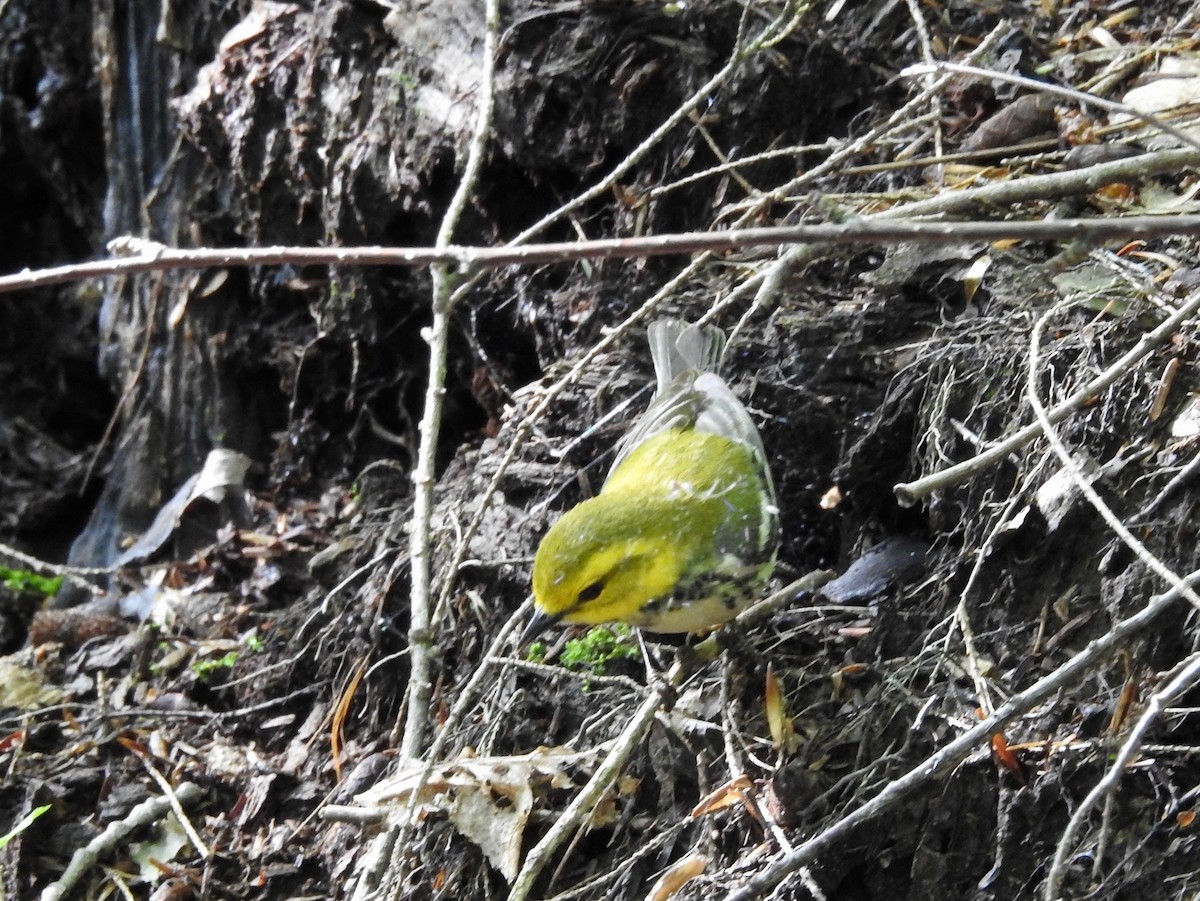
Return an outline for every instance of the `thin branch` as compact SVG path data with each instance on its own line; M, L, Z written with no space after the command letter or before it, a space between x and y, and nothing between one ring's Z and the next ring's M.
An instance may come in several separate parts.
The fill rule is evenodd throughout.
M161 774L151 761L150 756L137 750L136 755L153 780L158 784L163 793L163 797L167 802L184 832L200 858L209 859L213 853L203 840L186 814L178 794L166 777Z
M98 596L106 594L104 590L82 577L88 575L111 575L116 568L104 567L78 567L51 563L32 556L4 543L0 543L0 559L8 558L19 562L33 571L59 577Z
M454 275L446 262L438 262L430 268L433 281L432 322L426 337L430 345L430 366L424 408L419 430L420 438L418 455L412 476L414 495L409 541L411 576L409 645L411 660L406 723L400 751L401 758L419 758L428 721L432 690L432 656L434 637L430 629L431 529L436 455L445 389ZM487 0L479 107L464 172L438 231L437 249L449 248L453 233L479 178L493 117L495 60L500 24L499 0Z
M66 869L58 880L43 890L40 897L41 901L59 901L70 896L77 883L104 855L111 854L122 840L136 829L154 824L172 811L176 804L191 806L205 796L205 792L195 783L185 782L175 789L172 797L154 797L140 803L131 810L124 819L109 823L101 833L75 852Z
M1183 467L1158 493L1154 498L1133 517L1134 522L1140 522L1149 518L1167 500L1200 472L1200 451L1197 451L1190 462Z
M905 0L918 37L923 58L931 70L937 63L928 26L918 0ZM941 156L943 152L943 139L941 123L944 119L940 92L935 89L938 80L935 71L930 71L925 81L925 89L930 95L930 101L934 115L934 151L936 156ZM942 183L941 167L939 167L938 183Z
M164 249L156 255L79 263L0 276L0 294L101 277L125 276L153 271L248 267L271 265L388 266L416 267L455 266L464 271L571 262L588 259L618 259L686 255L794 245L828 246L915 243L949 243L1009 239L1033 241L1088 241L1200 234L1200 216L1136 216L1084 219L969 221L902 221L920 216L947 216L977 205L1004 205L1083 194L1115 181L1137 179L1200 164L1200 151L1173 149L1075 171L1035 176L945 194L846 222L743 229L715 232L689 232L646 237L523 245L519 247L475 247L451 245L438 249L376 246L353 248L279 246L260 248Z
M1053 200L1093 192L1116 182L1136 182L1151 176L1165 174L1178 174L1179 169L1200 165L1200 151L1184 148L1150 153L1075 170L1016 178L960 191L945 191L929 199L896 206L868 217L870 221L908 219L956 214L976 208L1000 207L1037 200Z

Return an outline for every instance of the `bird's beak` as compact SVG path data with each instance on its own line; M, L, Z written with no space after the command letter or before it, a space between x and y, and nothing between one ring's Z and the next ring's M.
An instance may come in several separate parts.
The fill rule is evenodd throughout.
M535 609L534 613L521 635L519 642L521 648L559 621L560 617L551 615L539 610Z

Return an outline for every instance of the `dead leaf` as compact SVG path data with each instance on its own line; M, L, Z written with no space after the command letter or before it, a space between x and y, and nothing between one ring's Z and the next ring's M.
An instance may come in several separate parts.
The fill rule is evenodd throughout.
M1200 433L1200 398L1193 393L1188 399L1183 408L1172 422L1170 432L1173 438L1191 438Z
M706 870L709 860L706 856L692 854L675 863L663 873L651 888L647 896L647 901L666 901L674 895L688 882L700 875Z
M1161 416L1165 408L1176 375L1181 365L1179 357L1173 357L1167 364L1162 375L1149 411L1148 416L1151 422L1157 421Z
M752 783L747 775L742 774L714 790L699 801L688 815L693 819L728 808L742 801L744 792L749 790Z
M416 794L415 815L419 821L434 813L444 813L458 832L479 847L493 866L511 883L519 870L523 834L533 807L535 789L544 791L559 785L575 785L566 772L567 768L594 761L597 752L577 752L567 748L539 748L530 754L498 757L465 757L437 768L425 779L425 764L419 761L408 762L398 773L356 796L356 803L368 807L384 808L389 817L395 819L407 817L412 797Z
M62 699L62 692L57 688L45 682L42 672L38 668L25 665L18 660L18 654L0 658L0 707L21 710L32 710L57 704Z
M984 254L976 259L968 268L962 277L964 299L967 304L972 302L982 284L983 278L992 263L992 257L988 254Z
M1015 145L1042 135L1048 135L1055 132L1055 119L1054 115L1055 99L1052 95L1039 93L1020 97L981 124L978 128L962 146L963 151L979 151Z

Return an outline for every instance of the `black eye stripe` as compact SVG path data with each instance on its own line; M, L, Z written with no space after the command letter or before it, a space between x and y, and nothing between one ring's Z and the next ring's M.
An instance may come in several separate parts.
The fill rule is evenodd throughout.
M578 595L578 603L586 603L596 600L602 593L604 589L604 580L597 580L581 590Z

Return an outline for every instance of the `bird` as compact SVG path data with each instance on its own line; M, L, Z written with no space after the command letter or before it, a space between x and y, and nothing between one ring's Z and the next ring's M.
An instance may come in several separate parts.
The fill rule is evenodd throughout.
M521 638L522 645L557 623L582 624L622 623L655 633L701 632L729 621L752 601L773 570L780 539L779 516L775 490L761 436L747 409L717 371L727 339L721 329L664 317L649 324L647 335L658 385L648 408L617 446L614 462L599 494L574 506L553 524L541 540L535 556L532 575L534 613Z

